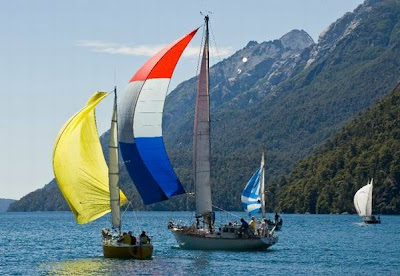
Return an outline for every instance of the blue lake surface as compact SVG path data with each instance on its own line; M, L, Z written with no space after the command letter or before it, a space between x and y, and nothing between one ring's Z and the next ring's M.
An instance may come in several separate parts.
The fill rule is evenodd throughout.
M143 229L151 235L155 250L153 259L144 261L104 259L102 253L100 229L109 226L110 217L106 216L92 223L85 225L77 225L71 212L35 212L31 213L0 213L0 275L245 275L249 274L256 275L400 275L400 216L381 216L382 225L364 225L359 217L354 215L282 215L284 222L283 230L278 232L279 242L268 250L239 252L235 251L207 251L179 249L172 235L166 227L169 220L189 222L193 221L193 212L126 212L123 216L123 228L127 231L132 229L136 235ZM216 219L223 223L237 219L223 213L217 213ZM245 217L243 212L236 215Z

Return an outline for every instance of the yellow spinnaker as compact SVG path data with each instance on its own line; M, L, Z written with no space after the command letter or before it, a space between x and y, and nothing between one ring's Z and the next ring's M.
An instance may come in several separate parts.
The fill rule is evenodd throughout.
M95 117L95 106L108 95L104 92L95 92L88 101L83 109L78 112L71 118L67 122L60 131L57 137L53 153L53 168L56 180L61 191L68 204L75 216L78 223L82 224L90 222L102 216L110 211L110 199L108 169L99 140ZM127 200L124 194L120 191L120 205L125 204Z

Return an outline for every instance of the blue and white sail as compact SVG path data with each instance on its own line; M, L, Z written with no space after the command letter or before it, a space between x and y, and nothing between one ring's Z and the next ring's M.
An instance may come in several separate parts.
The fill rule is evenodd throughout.
M261 177L261 168L259 168L253 175L247 184L241 195L241 199L244 211L248 212L249 217L261 211L261 191L260 193L261 187L260 183Z
M144 64L131 79L125 93L124 99L121 103L119 137L119 142L122 158L128 172L145 204L151 204L168 199L172 196L185 193L183 188L171 165L164 145L162 133L162 117L165 100L169 84L176 65L182 53L197 31L197 29L166 47Z
M261 211L263 217L265 217L265 183L264 185L265 180L264 157L264 151L262 155L260 168L255 172L247 184L245 188L242 193L241 199L244 210L251 216Z

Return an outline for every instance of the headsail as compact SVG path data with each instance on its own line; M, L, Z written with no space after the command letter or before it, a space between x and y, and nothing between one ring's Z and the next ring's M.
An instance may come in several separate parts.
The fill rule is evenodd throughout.
M182 53L197 31L197 29L182 38L166 47L144 64L131 79L126 90L123 101L121 105L121 116L119 134L121 154L128 172L133 181L145 204L149 204L165 200L175 195L183 194L185 192L169 161L163 141L162 132L162 116L165 99L170 80L176 65Z
M372 195L373 179L371 179L369 183L366 185L359 189L356 193L354 197L354 205L357 212L360 216L371 216L372 214Z
M205 18L205 25L206 29L205 34L205 40L201 64L198 82L194 123L193 148L193 162L194 178L196 201L196 216L204 216L212 212L210 173L210 106L209 83L209 44L208 21L208 15Z
M53 152L53 168L55 177L59 187L63 195L76 218L79 224L83 224L99 218L110 211L110 198L108 174L108 168L104 158L98 134L95 118L95 106L108 95L104 92L96 92L88 101L83 109L70 118L60 131L57 137L55 146ZM127 200L124 194L120 191L120 204L123 205Z
M260 184L260 179L262 176L262 170L260 167L253 175L247 184L245 188L242 193L241 198L243 209L247 212L249 216L251 216L261 211L261 207Z

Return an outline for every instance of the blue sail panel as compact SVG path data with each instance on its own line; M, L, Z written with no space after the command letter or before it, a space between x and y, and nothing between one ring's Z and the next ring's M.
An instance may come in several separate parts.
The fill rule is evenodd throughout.
M167 197L169 197L185 193L182 185L175 173L170 163L163 141L163 137L152 137L150 138L135 138L135 142L138 150L142 159L148 170L151 174L153 178L158 184Z
M146 165L141 158L136 143L129 143L119 142L122 157L124 161L126 168L140 195L145 205L146 205L162 201L168 199L168 197L160 187L157 182L149 171Z
M243 208L248 214L250 216L251 216L261 211L261 206L260 184L260 179L261 169L259 168L253 175L247 184L242 193L241 199Z

